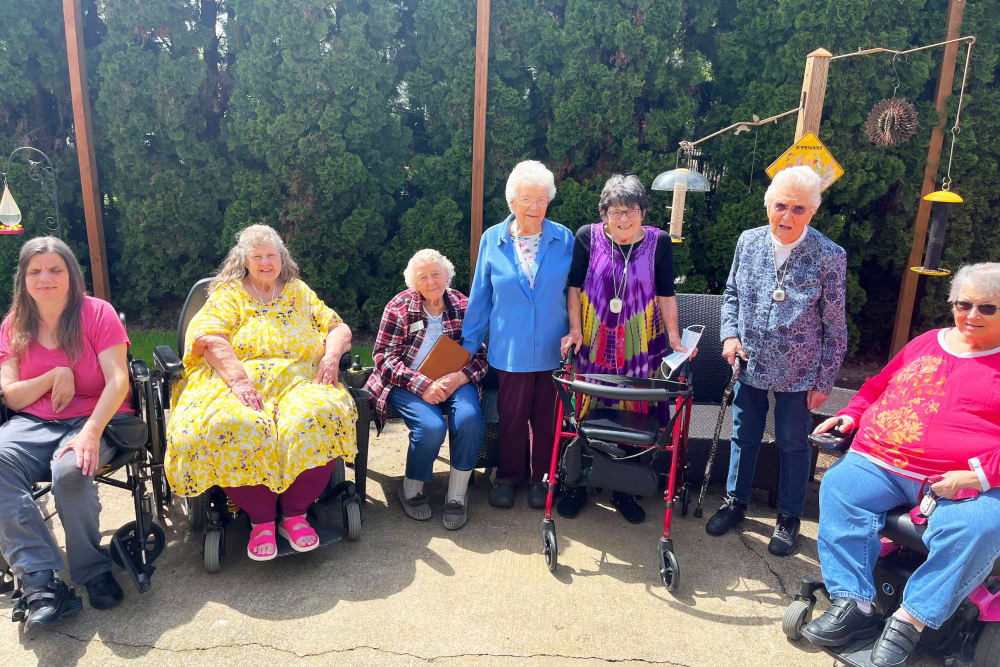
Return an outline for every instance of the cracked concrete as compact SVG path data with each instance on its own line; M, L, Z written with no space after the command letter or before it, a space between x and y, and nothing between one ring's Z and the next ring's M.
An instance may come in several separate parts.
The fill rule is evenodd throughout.
M372 438L368 503L360 542L334 544L306 554L256 564L243 556L247 530L236 523L227 532L227 552L220 574L205 574L200 558L201 535L189 533L177 503L163 520L168 542L148 593L139 595L118 567L115 572L125 589L125 601L115 609L101 612L89 608L57 627L26 639L13 623L0 624L0 663L7 665L112 665L134 660L149 665L341 664L416 665L429 663L499 665L516 661L542 665L651 664L690 667L718 665L831 665L831 658L813 647L788 643L780 629L782 614L802 575L819 576L815 546L816 484L811 485L799 552L781 560L766 552L775 514L764 502L751 503L742 533L713 538L704 532L704 519L675 516L672 536L681 569L680 587L671 595L660 585L656 544L662 530L662 500L646 498L647 521L637 527L626 523L609 506L607 492L597 497L573 521L556 517L560 566L550 574L540 553L539 511L529 510L522 490L513 510L496 510L486 504L487 483L480 476L470 493L470 521L462 531L448 532L439 524L447 478L446 446L428 491L436 516L423 524L405 518L395 499L395 486L402 477L406 445L406 428L393 422L380 439ZM105 539L131 518L130 496L118 489L101 487ZM720 488L713 488L706 502L706 518L719 499ZM54 533L63 540L57 518Z

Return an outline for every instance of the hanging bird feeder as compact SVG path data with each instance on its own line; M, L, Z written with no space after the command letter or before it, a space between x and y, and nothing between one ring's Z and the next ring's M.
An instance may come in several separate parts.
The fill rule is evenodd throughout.
M661 173L654 180L651 186L652 190L673 192L671 207L671 219L669 229L670 236L673 243L681 243L683 239L682 229L686 195L688 191L706 192L710 190L709 180L699 172L688 168L675 168L675 169Z
M931 202L930 226L925 253L923 267L911 267L911 270L922 275L934 276L938 277L948 275L951 271L940 268L940 262L949 214L953 205L963 203L962 197L947 190L940 190L928 194L923 199Z
M4 178L3 190L2 197L0 197L0 234L18 234L23 233L23 228L20 223L22 218L21 212L9 190L6 179Z

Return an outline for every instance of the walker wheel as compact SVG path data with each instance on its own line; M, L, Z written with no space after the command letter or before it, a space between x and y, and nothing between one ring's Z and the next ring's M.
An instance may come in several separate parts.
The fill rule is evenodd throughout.
M558 546L554 528L545 527L542 532L542 542L543 554L545 558L546 564L550 572L555 571L558 564Z
M801 631L804 625L808 622L811 610L811 606L809 602L805 600L793 600L787 609L782 620L782 629L787 638L793 641L799 641L802 637Z
M673 592L678 586L680 579L680 573L679 564L675 554L672 550L662 549L660 552L660 574L662 583L668 591Z
M220 572L224 549L224 529L213 529L205 532L203 557L205 570L210 573L215 573Z
M165 546L165 534L162 528L155 523L151 523L151 533L145 540L144 544L137 535L136 530L137 522L133 521L124 525L115 532L112 539L116 538L126 551L127 556L137 565L141 562L138 549L142 546L146 552L145 564L151 564L162 552ZM113 562L121 567L125 566L117 549L111 547L110 552Z
M199 495L185 498L183 506L187 521L191 530L196 532L202 530L205 526L206 521L211 502L211 490L206 490Z
M351 501L344 504L344 525L347 532L347 538L351 541L356 541L360 538L361 530L361 517L360 506L357 501Z

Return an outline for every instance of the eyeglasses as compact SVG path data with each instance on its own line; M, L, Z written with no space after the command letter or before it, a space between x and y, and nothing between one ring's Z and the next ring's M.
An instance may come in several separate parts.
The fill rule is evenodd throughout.
M529 208L533 205L543 208L547 206L549 199L544 197L535 199L530 198L526 197L521 197L517 199L519 204L525 207L529 207Z
M982 316L990 317L996 314L997 310L997 305L988 303L975 303L963 300L956 300L951 303L957 312L964 313L971 312L975 307Z
M633 220L639 220L642 214L640 209L634 208L635 209L615 210L608 210L607 215L609 219L616 222L620 222L626 219Z
M803 205L798 205L790 206L782 202L777 202L772 204L774 210L782 213L789 210L791 211L793 215L804 215L811 209Z

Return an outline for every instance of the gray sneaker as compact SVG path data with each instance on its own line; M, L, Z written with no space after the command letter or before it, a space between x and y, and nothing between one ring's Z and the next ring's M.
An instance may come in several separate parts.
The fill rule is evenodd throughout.
M432 513L427 497L423 493L419 493L411 498L407 499L404 492L402 483L400 483L397 492L398 498L405 512L410 518L421 521L430 520Z
M442 518L442 522L444 527L449 530L457 530L463 527L467 521L467 507L463 502L452 500L447 502Z

